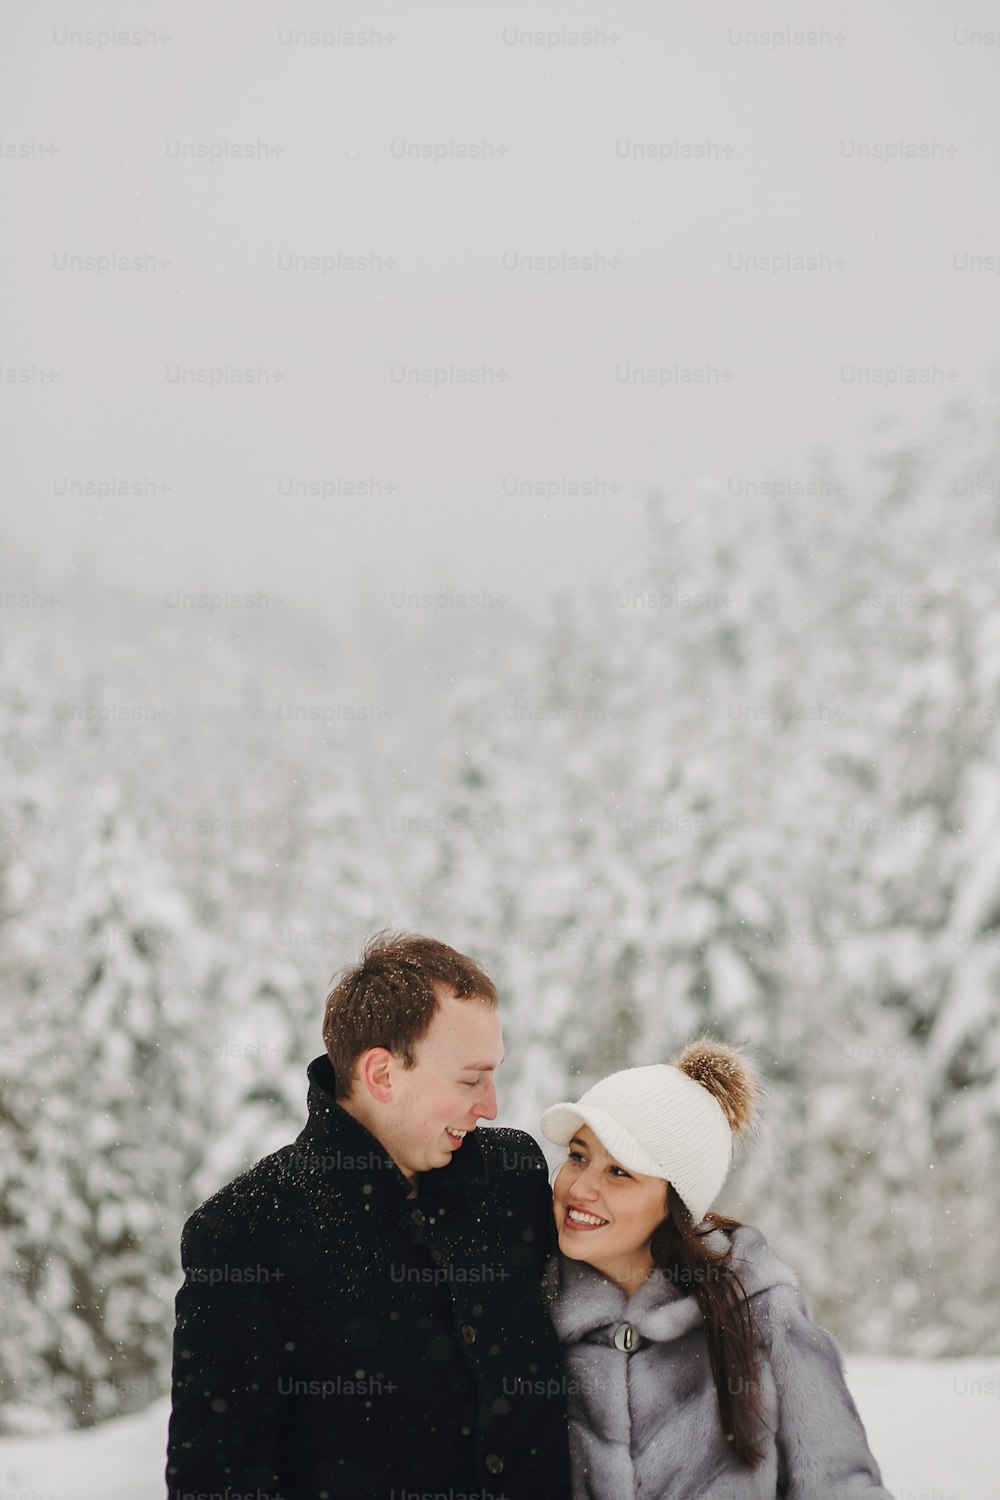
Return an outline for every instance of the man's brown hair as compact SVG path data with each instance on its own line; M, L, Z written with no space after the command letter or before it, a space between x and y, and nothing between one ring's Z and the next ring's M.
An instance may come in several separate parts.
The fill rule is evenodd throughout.
M497 1000L494 984L477 962L436 940L418 935L382 930L367 942L360 962L341 971L327 997L323 1026L323 1041L335 1074L337 1099L347 1098L352 1091L354 1067L362 1053L371 1047L383 1047L401 1057L407 1069L415 1064L414 1047L430 1026L439 1001L434 986L452 990L460 998L480 998L495 1008Z

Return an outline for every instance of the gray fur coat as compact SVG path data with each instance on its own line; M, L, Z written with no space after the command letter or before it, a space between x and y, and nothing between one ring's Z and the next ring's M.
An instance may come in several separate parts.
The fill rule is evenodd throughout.
M702 1321L696 1299L656 1270L629 1299L614 1283L587 1264L556 1255L548 1262L544 1289L555 1328L565 1348L574 1500L860 1500L890 1500L845 1381L839 1349L831 1336L813 1322L793 1272L774 1254L759 1230L746 1225L732 1232L733 1265L747 1292L757 1333L764 1418L771 1431L761 1433L765 1459L753 1470L738 1465L723 1434ZM712 1249L724 1248L729 1237L718 1227L705 1241ZM619 1347L630 1341L621 1325L631 1326L632 1351Z

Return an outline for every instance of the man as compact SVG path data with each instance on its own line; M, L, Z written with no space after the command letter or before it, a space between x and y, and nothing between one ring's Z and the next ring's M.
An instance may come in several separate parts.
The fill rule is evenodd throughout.
M400 1500L428 1494L484 1500L562 1500L570 1494L563 1355L543 1306L540 1283L555 1234L544 1156L532 1137L518 1130L478 1128L498 1113L493 1075L504 1055L494 985L475 962L431 938L379 934L329 993L322 1030L327 1051L309 1065L308 1121L295 1143L263 1159L196 1210L182 1232L184 1281L177 1295L167 1479L170 1499Z

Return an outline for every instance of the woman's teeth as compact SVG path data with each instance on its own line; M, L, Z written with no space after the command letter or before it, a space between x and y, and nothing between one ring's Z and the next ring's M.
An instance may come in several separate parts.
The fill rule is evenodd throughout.
M608 1223L609 1221L570 1207L567 1211L567 1216L572 1222L593 1227L599 1227Z

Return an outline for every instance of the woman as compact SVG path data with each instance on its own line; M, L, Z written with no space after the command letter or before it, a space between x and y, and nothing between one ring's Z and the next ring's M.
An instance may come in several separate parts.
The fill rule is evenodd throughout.
M775 1500L889 1500L844 1378L839 1350L829 1334L813 1322L794 1274L772 1251L759 1231L709 1211L727 1176L734 1143L753 1123L757 1093L752 1068L736 1049L705 1039L690 1044L672 1063L633 1068L607 1076L575 1102L552 1105L542 1117L542 1131L551 1141L571 1148L553 1183L559 1249L546 1270L546 1296L567 1360L574 1500Z

